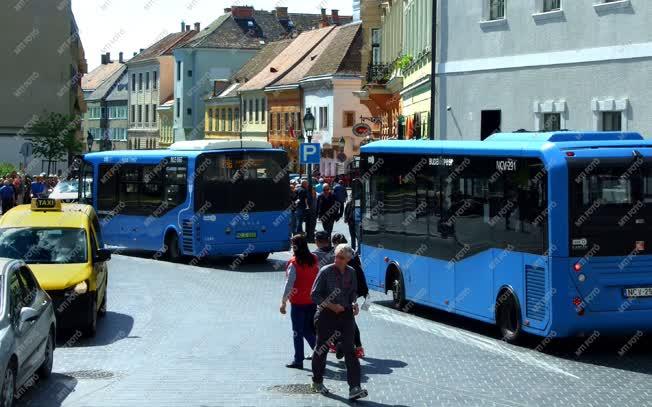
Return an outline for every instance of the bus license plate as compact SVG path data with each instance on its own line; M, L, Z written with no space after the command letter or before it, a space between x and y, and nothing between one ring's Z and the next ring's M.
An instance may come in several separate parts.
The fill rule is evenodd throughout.
M652 297L652 287L640 287L638 288L628 288L624 289L625 298L626 297L630 298L639 297Z
M236 238L239 239L255 239L257 236L257 232L239 232L236 234Z

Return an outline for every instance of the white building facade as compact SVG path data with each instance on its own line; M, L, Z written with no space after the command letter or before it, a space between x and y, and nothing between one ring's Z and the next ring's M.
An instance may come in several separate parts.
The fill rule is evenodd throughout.
M652 31L648 28L652 17L652 3L648 0L501 0L439 1L437 100L437 138L474 140L483 139L496 131L514 131L521 129L538 131L567 129L584 130L638 131L649 137L652 133L652 88L648 84L652 75Z

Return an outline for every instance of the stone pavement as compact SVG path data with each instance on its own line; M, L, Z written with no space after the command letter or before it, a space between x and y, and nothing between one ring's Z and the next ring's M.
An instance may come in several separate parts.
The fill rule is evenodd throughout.
M328 374L325 384L336 394L330 398L308 393L309 363L300 371L284 368L292 355L290 319L277 312L284 278L283 265L289 254L281 252L262 265L245 264L233 271L228 261L196 267L154 261L146 257L114 256L110 266L108 315L99 324L97 337L91 340L81 339L73 333L64 334L55 353L54 374L50 380L38 383L23 396L19 406L262 406L334 406L348 404L344 363L329 355ZM374 293L372 306L368 312L361 312L358 321L368 357L362 363L363 381L370 393L369 398L355 404L371 406L564 406L572 405L617 406L652 406L652 355L649 341L643 339L622 358L617 353L629 338L600 339L579 356L575 354L582 341L555 342L543 345L543 352L535 351L540 340L534 339L521 348L508 345L497 339L491 326L417 306L410 315L394 310L384 294Z

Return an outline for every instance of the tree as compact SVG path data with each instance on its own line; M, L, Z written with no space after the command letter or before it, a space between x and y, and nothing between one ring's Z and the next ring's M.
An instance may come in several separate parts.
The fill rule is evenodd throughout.
M33 138L33 149L34 155L44 158L48 161L48 166L47 173L50 174L51 164L53 162L62 160L67 154L68 166L72 164L74 154L81 152L83 146L81 141L77 137L77 133L80 123L80 118L73 115L65 115L58 113L49 113L37 121L33 127L36 134Z

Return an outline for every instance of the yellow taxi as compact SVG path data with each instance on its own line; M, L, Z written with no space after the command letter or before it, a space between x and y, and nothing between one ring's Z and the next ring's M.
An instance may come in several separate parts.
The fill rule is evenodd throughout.
M0 220L0 257L21 259L28 263L40 285L50 296L54 303L58 327L80 328L86 336L95 336L98 316L103 316L106 312L108 272L107 262L112 255L104 246L98 218L92 206L77 204L62 204L59 200L49 199L33 199L30 205L19 205L8 211Z

